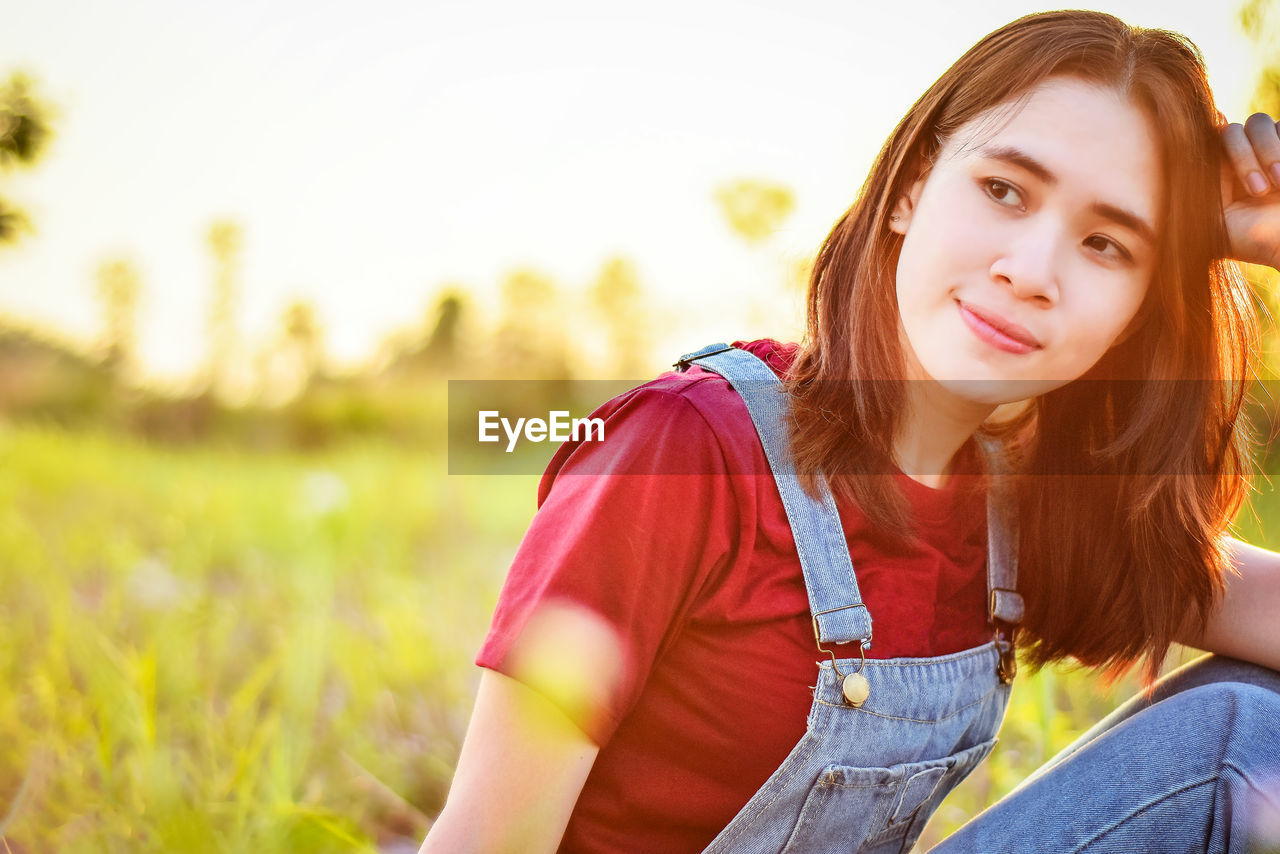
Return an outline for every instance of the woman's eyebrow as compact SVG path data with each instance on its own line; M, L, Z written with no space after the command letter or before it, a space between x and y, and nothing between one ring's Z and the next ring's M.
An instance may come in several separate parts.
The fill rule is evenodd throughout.
M1029 172L1047 185L1056 185L1059 179L1046 165L1020 149L1011 146L992 145L980 147L976 152L979 157L997 160L1008 163ZM1133 232L1152 246L1156 246L1155 229L1141 216L1129 210L1104 202L1094 202L1091 206L1092 212Z

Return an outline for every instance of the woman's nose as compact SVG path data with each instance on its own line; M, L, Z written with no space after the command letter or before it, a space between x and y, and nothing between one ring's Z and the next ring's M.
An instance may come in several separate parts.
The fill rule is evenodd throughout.
M1028 300L1046 306L1056 304L1059 295L1057 253L1059 242L1056 236L1043 229L1027 232L1006 247L991 265L990 272L992 279L1008 287L1016 298Z

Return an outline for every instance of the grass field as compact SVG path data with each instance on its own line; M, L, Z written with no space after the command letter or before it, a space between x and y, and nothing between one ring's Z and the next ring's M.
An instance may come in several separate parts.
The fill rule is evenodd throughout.
M511 554L534 509L535 477L449 477L443 455L368 442L322 453L254 455L219 448L160 449L118 437L0 426L0 672L7 687L0 699L0 852L412 851L443 801L470 705L476 674L471 664ZM1104 695L1082 674L1048 672L1018 682L996 754L944 803L925 836L934 840L1001 795L1133 690L1131 681Z

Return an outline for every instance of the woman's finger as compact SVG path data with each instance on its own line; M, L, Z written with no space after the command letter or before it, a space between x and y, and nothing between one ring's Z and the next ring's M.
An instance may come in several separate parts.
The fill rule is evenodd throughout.
M1237 188L1237 182L1234 170L1227 161L1227 158L1222 158L1220 165L1220 193L1224 207L1234 203L1238 194Z
M1224 147L1234 170L1246 190L1257 197L1263 195L1269 190L1269 182L1263 172L1244 127L1239 123L1231 123L1222 129L1221 135Z
M1280 135L1277 124L1269 114L1259 112L1250 116L1244 124L1244 130L1264 174L1269 177L1271 185L1276 188L1280 188Z

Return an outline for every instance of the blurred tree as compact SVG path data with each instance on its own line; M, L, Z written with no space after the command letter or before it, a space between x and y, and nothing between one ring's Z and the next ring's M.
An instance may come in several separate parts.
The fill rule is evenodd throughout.
M102 365L116 378L124 376L132 367L135 354L137 305L141 289L140 276L134 264L126 259L114 259L102 262L98 267L96 275L97 293L103 317Z
M208 391L226 394L231 383L231 360L236 344L235 316L239 294L239 265L243 239L241 226L231 220L220 220L213 223L207 231L206 240L213 259L214 274L212 299L207 320L210 347L206 378Z
M715 190L715 198L719 202L722 213L735 233L750 243L761 242L774 234L794 208L794 195L789 189L781 185L753 179L742 179L722 185Z
M296 358L301 370L304 391L320 374L323 358L323 334L314 308L310 303L303 300L295 300L286 309L283 316L283 330L285 343L296 354Z
M295 400L314 388L316 381L322 376L324 358L323 329L313 304L301 299L294 299L281 313L276 331L256 355L254 369L255 398L270 407L280 406Z
M449 368L454 366L458 359L460 348L460 333L464 302L461 292L449 290L443 293L433 308L434 321L422 349L422 356L425 362L433 367Z
M518 269L506 275L501 286L500 320L494 342L495 371L502 378L561 379L570 377L569 356L563 320L564 308L559 302L554 281L540 272L529 269Z
M796 301L800 293L792 285L796 278L795 261L764 247L765 242L775 234L795 207L794 194L785 185L754 179L742 179L719 186L714 193L722 213L733 232L752 247L757 256L752 261L754 269L767 275L762 287L747 288L745 298L737 308L743 315L738 334L749 335L788 336L796 322L778 324L781 319L798 315Z
M590 289L590 306L605 333L606 363L610 364L614 378L636 378L645 373L648 367L651 344L651 328L643 291L633 262L623 257L613 257L605 262Z
M51 135L49 120L52 109L38 100L32 93L32 81L22 72L13 72L6 83L0 84L0 169L26 168L34 164L46 148ZM15 243L22 232L31 230L30 222L22 210L0 197L0 245Z
M1266 112L1275 117L1280 117L1280 3L1275 0L1247 0L1239 12L1239 22L1245 34L1258 49L1258 54L1262 59L1250 104L1250 110Z
M813 270L815 261L815 256L811 254L802 256L793 256L788 259L787 266L787 286L790 291L802 295L806 293Z
M468 287L461 283L448 283L437 290L420 324L415 328L400 329L385 338L381 345L378 360L380 378L385 381L404 379L414 382L441 378L460 379L487 373L494 365L483 362L482 349L475 346L481 335L476 326L476 309L468 294Z

